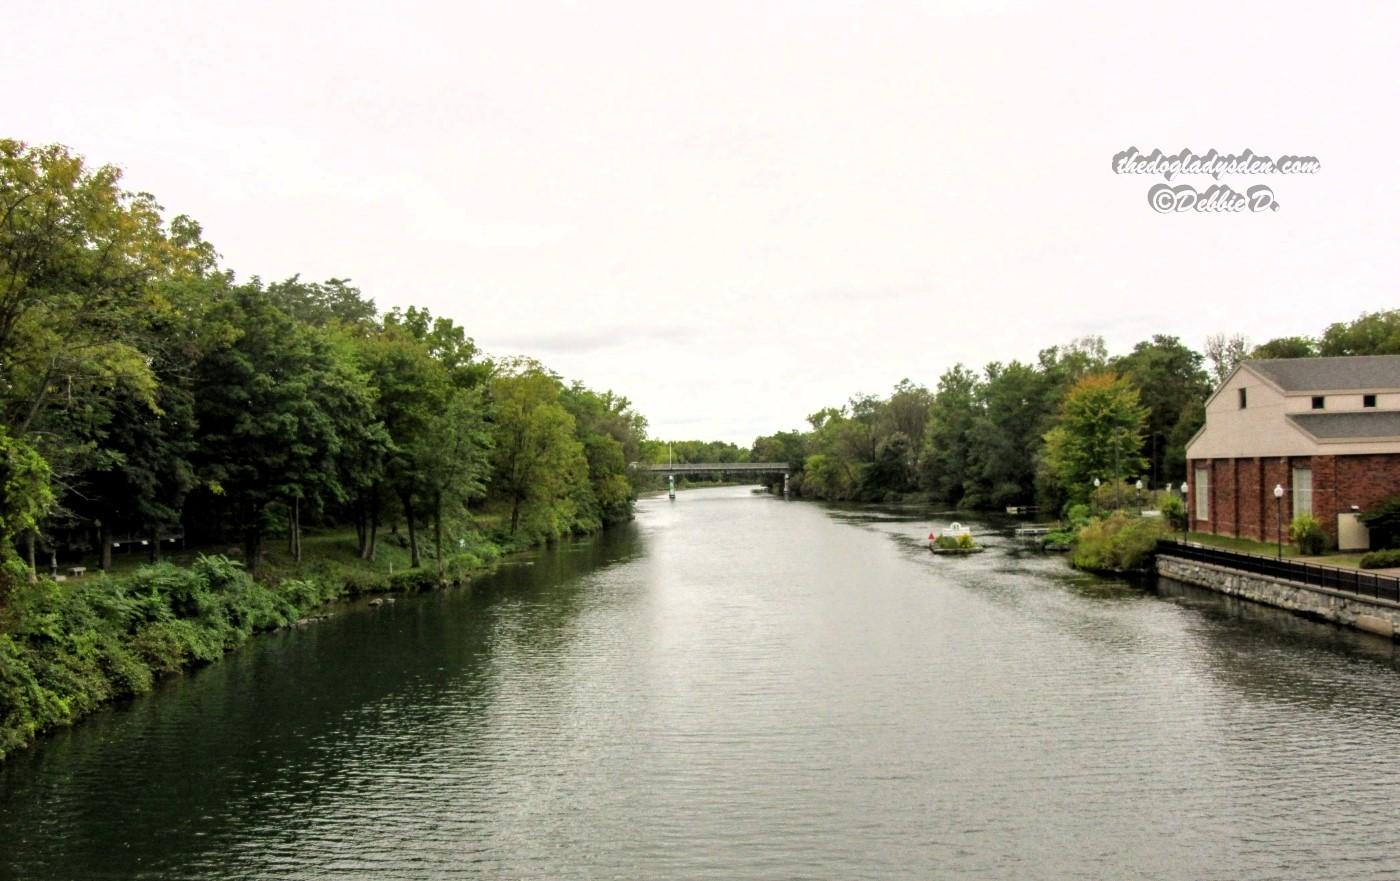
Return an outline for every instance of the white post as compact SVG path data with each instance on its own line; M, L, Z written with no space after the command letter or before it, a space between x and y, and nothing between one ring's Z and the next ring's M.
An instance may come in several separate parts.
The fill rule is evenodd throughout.
M789 473L784 473L783 478L783 492L784 496L789 496Z

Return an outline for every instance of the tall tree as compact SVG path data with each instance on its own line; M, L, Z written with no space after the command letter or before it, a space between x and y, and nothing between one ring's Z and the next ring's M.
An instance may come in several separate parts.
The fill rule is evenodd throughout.
M282 502L298 513L303 504L344 495L337 463L342 453L341 424L374 422L370 387L355 366L336 356L331 336L295 321L258 284L238 286L211 310L211 333L220 339L195 366L197 417L201 429L200 474L207 491L231 500L243 539L248 567L257 568L270 505ZM299 528L294 512L291 527L295 551L295 533Z
M921 487L936 497L955 504L961 501L966 492L972 453L972 429L981 411L979 378L971 371L959 363L941 376L936 388L918 464Z
M588 466L582 445L575 436L575 420L561 402L562 389L559 379L531 361L512 364L492 382L494 419L493 486L510 504L510 533L516 535L525 517L545 536L556 536L571 526L575 509L575 489L587 480Z
M1210 370L1216 385L1223 383L1245 357L1249 349L1248 339L1241 335L1214 334L1207 337L1203 353L1210 364Z
M131 312L143 307L150 281L174 275L196 275L213 269L214 254L193 222L180 216L166 229L158 206L149 195L128 193L119 187L120 171L111 165L93 169L63 146L32 147L14 140L0 139L0 411L12 434L24 436L56 394L66 394L75 377L83 387L126 387L150 404L156 387L146 357L130 340Z
M1326 328L1320 342L1320 354L1326 356L1373 355L1400 354L1400 308L1363 314L1350 323L1334 323Z
M1131 353L1113 361L1114 370L1128 378L1138 389L1141 402L1147 409L1146 450L1149 463L1147 477L1153 487L1165 482L1176 483L1184 478L1184 450L1173 449L1173 442L1180 443L1180 433L1174 431L1183 417L1191 418L1191 404L1205 400L1211 390L1210 379L1204 368L1202 356L1188 348L1174 336L1156 335L1151 340L1138 343Z
M1080 501L1088 497L1095 479L1112 483L1144 472L1148 463L1141 454L1147 422L1147 410L1140 404L1138 391L1127 378L1106 372L1087 376L1077 383L1061 405L1057 425L1046 436L1045 465L1069 498Z
M1252 359L1278 359L1315 357L1318 353L1317 342L1311 338L1299 336L1274 338L1255 347L1248 356Z

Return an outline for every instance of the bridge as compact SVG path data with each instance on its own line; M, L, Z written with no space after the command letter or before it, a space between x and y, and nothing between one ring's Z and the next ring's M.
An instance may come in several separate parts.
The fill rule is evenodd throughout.
M676 475L752 474L757 475L767 474L782 475L784 496L789 495L788 480L791 468L788 462L731 462L729 463L687 463L649 464L631 463L630 467L635 470L651 473L667 474L670 498L675 499L674 479Z
M671 474L713 474L736 473L779 474L790 473L790 464L783 462L732 462L730 463L683 463L644 465L633 463L632 467L645 472Z

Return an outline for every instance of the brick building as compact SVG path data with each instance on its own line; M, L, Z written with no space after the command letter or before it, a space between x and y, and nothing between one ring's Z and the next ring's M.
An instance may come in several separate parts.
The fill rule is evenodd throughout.
M1312 513L1336 544L1344 549L1365 548L1369 539L1354 515L1400 492L1400 355L1260 360L1243 362L1207 402L1205 425L1187 446L1190 513L1193 530L1274 542L1296 514ZM1285 490L1281 502L1275 499L1275 486Z

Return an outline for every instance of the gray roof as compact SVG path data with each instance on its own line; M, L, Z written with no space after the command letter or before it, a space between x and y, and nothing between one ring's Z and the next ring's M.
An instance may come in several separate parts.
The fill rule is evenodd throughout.
M1249 367L1268 378L1286 392L1335 391L1345 390L1362 391L1400 388L1400 355L1377 355L1373 356L1355 356L1251 360L1245 362Z
M1363 438L1368 439L1393 438L1400 437L1400 411L1350 411L1346 412L1289 414L1288 418L1310 435L1319 440Z

